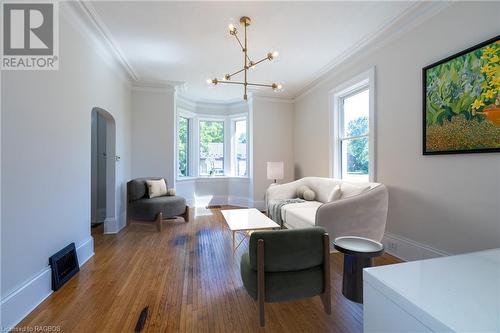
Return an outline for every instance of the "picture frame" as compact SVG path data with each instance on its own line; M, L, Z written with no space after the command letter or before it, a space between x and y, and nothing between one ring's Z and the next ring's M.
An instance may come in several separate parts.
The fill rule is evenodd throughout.
M422 68L422 124L423 128L422 145L422 155L482 153L500 153L500 98L499 94L500 46L500 35L497 36Z

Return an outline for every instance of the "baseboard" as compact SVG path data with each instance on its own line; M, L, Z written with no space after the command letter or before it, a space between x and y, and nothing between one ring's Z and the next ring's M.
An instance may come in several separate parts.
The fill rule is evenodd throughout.
M241 197L233 196L229 196L227 202L228 205L236 206L241 207L250 207L250 201L248 197Z
M228 200L227 196L221 195L209 195L205 196L196 196L194 199L194 204L191 206L199 208L210 206L219 205L227 205L228 201Z
M118 223L115 217L110 217L112 218L106 218L104 221L104 234L114 234L118 233L119 230Z
M92 236L89 237L89 238L76 248L78 258L79 266L82 267L94 254L94 240Z
M1 317L0 332L8 331L20 322L51 294L53 293L51 286L51 269L48 265L28 281L8 295L3 298L0 303L1 307ZM93 238L90 237L76 248L80 267L91 258L94 254Z
M399 235L388 233L386 233L383 238L382 242L384 245L386 252L392 255L405 261L411 261L434 258L451 255L451 254L441 250L436 249L430 246L415 241Z
M252 200L250 207L256 208L260 210L266 210L265 203L265 201L261 200L254 200L253 202Z

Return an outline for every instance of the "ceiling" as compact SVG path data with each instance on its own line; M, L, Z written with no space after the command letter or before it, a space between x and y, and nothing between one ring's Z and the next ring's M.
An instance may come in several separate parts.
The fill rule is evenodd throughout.
M233 72L242 67L243 55L236 41L227 31L227 24L231 21L237 23L242 15L250 16L253 24L248 28L249 54L251 59L261 59L269 50L278 50L281 56L277 62L265 62L249 72L249 82L266 83L278 82L284 84L285 90L276 94L269 88L257 90L256 94L293 98L309 83L318 77L330 64L371 35L378 32L412 7L413 2L196 2L96 1L91 3L96 18L108 33L140 80L149 81L176 81L185 83L185 94L195 100L215 100L220 101L242 99L242 86L224 86L208 87L206 79L214 76L221 77L224 73Z

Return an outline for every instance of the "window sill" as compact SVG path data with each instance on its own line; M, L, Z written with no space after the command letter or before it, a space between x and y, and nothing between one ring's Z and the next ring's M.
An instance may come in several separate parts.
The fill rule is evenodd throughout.
M249 181L249 177L235 176L200 176L196 177L180 177L176 179L176 183L189 182L199 181L204 182L218 181L233 180L237 180L247 182Z

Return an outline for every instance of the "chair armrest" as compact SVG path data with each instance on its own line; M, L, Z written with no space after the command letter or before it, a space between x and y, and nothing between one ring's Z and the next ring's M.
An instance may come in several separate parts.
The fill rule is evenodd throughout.
M324 227L330 235L332 242L336 237L345 236L357 236L364 237L378 241L381 241L385 231L388 207L388 192L386 187L382 184L364 193L355 196L324 204L319 207L316 213L315 224Z

